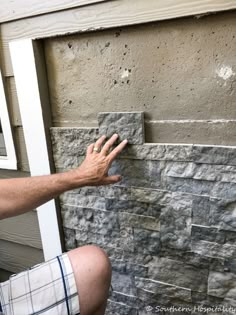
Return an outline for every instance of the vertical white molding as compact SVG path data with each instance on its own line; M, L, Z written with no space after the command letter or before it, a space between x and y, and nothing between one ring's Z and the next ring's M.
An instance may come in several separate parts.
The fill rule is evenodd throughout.
M0 168L7 169L12 169L16 170L17 168L17 163L14 144L13 140L11 127L9 118L8 111L5 94L1 71L0 69L0 117L5 144L6 150L6 156L0 156Z
M13 67L20 110L22 121L31 176L46 175L51 173L43 116L42 108L39 85L36 66L36 57L34 53L33 42L31 39L26 39L22 40L16 41L10 43L10 50ZM55 201L53 200L41 206L37 210L39 224L45 260L51 259L62 252L58 222L56 211Z

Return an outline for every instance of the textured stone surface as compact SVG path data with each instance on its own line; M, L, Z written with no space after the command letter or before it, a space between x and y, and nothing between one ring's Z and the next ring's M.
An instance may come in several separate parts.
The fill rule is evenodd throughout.
M130 144L112 165L110 174L122 174L122 181L114 185L95 187L84 187L65 193L60 197L66 249L69 250L77 246L94 244L103 248L111 259L113 271L112 285L114 290L110 296L107 311L107 315L120 314L155 314L146 309L146 305L175 306L191 307L191 315L198 315L202 313L202 309L193 309L194 306L236 306L236 211L236 187L235 148L186 145ZM84 157L86 147L98 137L98 129L69 129L52 128L52 135L55 163L58 170L64 170L79 163ZM227 315L232 313L222 312L218 315ZM163 315L171 315L171 312L162 312ZM213 315L218 313L207 312Z
M154 255L158 255L160 251L161 247L160 238L160 233L158 232L153 231L145 229L140 229L140 227L138 228L134 228L134 241L135 251L145 254Z
M121 227L126 227L141 228L149 230L158 231L160 231L160 219L158 218L148 216L144 216L126 213L127 212L120 212L118 216L119 216L119 222Z
M136 294L136 290L134 284L134 276L132 275L123 274L120 272L113 271L112 276L112 282L111 282L113 290L117 292L121 292L125 294L135 296Z
M199 240L204 240L210 242L218 243L223 244L225 243L225 234L221 231L220 231L216 228L205 227L203 226L192 225L192 230L191 228L192 233L191 234L192 240L198 241Z
M176 286L177 285L172 285L157 281L144 278L141 278L135 277L135 283L137 287L148 291L154 293L158 293L159 295L168 296L168 298L173 298L184 301L188 302L192 302L191 295L191 290Z
M215 272L211 271L209 275L208 284L208 294L214 296L218 297L231 299L235 299L236 295L236 274L230 273L231 272L223 273Z
M105 135L110 138L115 132L119 135L119 140L123 140L127 139L130 144L142 144L145 142L144 135L144 116L143 112L132 112L128 113L128 112L123 113L111 112L106 113L102 112L98 114L99 131L100 135Z
M226 200L222 199L211 198L210 200L210 204L209 223L212 225L216 226L221 229L226 230L232 231L236 232L236 199L230 199Z
M194 145L193 147L193 151L194 161L198 163L216 164L223 165L231 165L236 166L236 155L235 148L233 147L207 146L200 146Z
M195 267L183 263L176 260L171 260L173 259L155 257L148 265L149 266L149 270L148 274L150 278L159 281L169 284L191 289L195 291L204 292L206 291L208 276L208 270Z
M155 160L174 161L178 161L189 162L193 161L193 146L191 145L161 144L157 144L147 143L142 145L134 145L128 146L122 151L120 156L124 158L134 159L149 160Z
M191 178L199 180L214 181L229 182L236 183L236 166L218 165L200 164L192 163L188 163L184 162L180 163L169 162L166 166L165 171L165 175L167 176L181 178Z
M188 200L187 201L182 198L181 197L178 201L177 198L171 204L163 208L161 214L160 220L161 224L161 241L163 246L173 248L179 249L186 250L190 248L191 225L192 209L192 202Z
M106 314L123 315L138 315L138 310L135 308L134 308L127 306L127 304L120 302L120 303L109 300L108 301L107 307L106 311Z
M63 232L64 232L64 236L65 246L67 249L68 250L74 249L76 246L76 234L74 229L71 229L64 227Z
M134 200L122 200L116 199L106 198L106 209L109 210L118 212L126 212L140 215L144 215L154 217L159 217L160 215L161 210L162 206L159 204L151 204L147 202L141 202Z
M161 175L162 168L163 166L161 162L157 161L145 161L135 160L130 163L129 160L124 159L120 160L115 160L112 164L111 168L109 172L110 175L118 174L122 174L122 179L120 183L121 185L130 186L159 188L160 189L162 188Z
M98 129L94 128L60 128L54 127L50 129L51 133L51 139L53 151L53 155L56 168L61 169L73 168L78 166L81 163L86 152L87 147L98 139L99 135Z
M201 240L202 241L192 241L191 246L193 252L206 256L213 257L225 258L229 258L232 259L236 257L236 247L235 245L227 244L222 245L222 244L215 243Z
M210 225L209 221L210 209L210 200L209 196L198 196L194 195L193 197L192 210L192 223L194 224L201 225L205 225L209 226Z

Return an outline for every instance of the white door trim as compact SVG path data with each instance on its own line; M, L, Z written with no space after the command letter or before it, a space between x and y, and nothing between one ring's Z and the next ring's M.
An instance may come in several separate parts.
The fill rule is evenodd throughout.
M45 129L45 125L42 106L44 105L44 97L43 92L40 86L42 78L39 79L39 69L36 64L38 56L35 52L34 41L30 39L26 39L22 40L16 41L10 43L10 50L12 61L21 116L22 121L31 176L46 175L51 173L50 162ZM45 260L50 259L62 253L62 249L59 230L55 201L53 200L37 208L37 210L39 225L41 236L44 255Z

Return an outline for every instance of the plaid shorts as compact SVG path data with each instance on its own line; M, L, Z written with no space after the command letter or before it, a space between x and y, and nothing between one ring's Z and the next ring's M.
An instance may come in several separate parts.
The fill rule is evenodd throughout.
M12 275L9 280L0 284L0 314L9 315L34 315L38 314L51 315L75 315L80 314L78 293L72 268L67 254L64 254L53 259L29 269L16 275Z

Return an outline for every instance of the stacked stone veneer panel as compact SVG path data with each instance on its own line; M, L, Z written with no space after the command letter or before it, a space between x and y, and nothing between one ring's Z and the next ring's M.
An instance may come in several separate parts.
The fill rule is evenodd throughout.
M112 290L106 314L156 314L155 306L190 307L180 312L164 312L160 314L202 314L201 306L208 307L218 307L207 314L234 314L232 308L236 306L236 147L205 146L197 145L152 144L145 143L141 144L139 139L138 144L129 145L112 166L111 173L122 174L123 178L119 184L103 187L87 187L68 192L61 196L61 206L66 247L67 250L86 244L97 244L107 251L113 266ZM63 128L52 128L51 132L55 164L58 172L77 166L83 159L88 145L99 137L99 129ZM142 138L143 126L140 112L130 116L134 124L130 123L127 114L123 113L124 119L117 119L119 133L126 138L127 129L120 128L121 120L133 130L129 130L127 135ZM100 130L107 130L112 120L112 131L116 131L114 113L99 115Z

